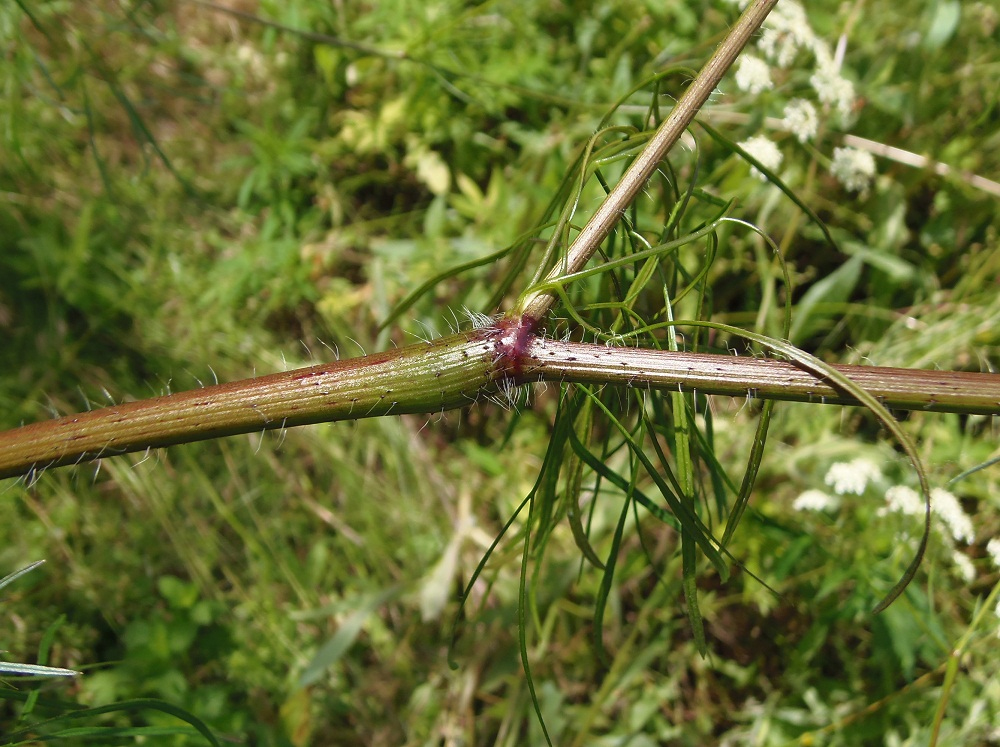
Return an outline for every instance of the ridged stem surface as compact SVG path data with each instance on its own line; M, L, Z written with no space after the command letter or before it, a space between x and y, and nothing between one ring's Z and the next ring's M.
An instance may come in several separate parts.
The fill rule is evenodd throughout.
M636 348L608 347L603 345L536 339L527 348L518 370L520 381L558 381L570 383L613 384L656 389L694 391L709 394L832 404L857 404L857 400L847 392L792 363L754 357L688 353ZM868 391L891 409L984 414L1000 414L1000 375L979 373L835 364L834 368Z
M538 381L616 385L732 396L838 404L856 404L852 395L789 362L745 357L687 353L547 340L534 334L529 322L505 319L494 326L377 354L113 406L36 423L0 433L0 478L34 474L43 469L174 444L314 423L407 413L430 413L462 407L496 391L499 383L521 384ZM1000 414L1000 375L862 366L834 367L893 409Z
M495 342L486 331L475 331L377 354L113 406L33 424L0 433L0 478L31 473L42 469L152 448L231 435L322 422L416 412L429 413L468 405L494 377Z

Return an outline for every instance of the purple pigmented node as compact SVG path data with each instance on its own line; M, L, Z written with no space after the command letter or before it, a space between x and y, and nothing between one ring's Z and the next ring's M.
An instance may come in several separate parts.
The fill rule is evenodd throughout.
M506 317L497 322L493 329L492 337L495 348L495 363L510 376L517 377L522 373L522 365L528 357L528 348L535 338L535 329L537 325L537 320L526 316L520 317Z

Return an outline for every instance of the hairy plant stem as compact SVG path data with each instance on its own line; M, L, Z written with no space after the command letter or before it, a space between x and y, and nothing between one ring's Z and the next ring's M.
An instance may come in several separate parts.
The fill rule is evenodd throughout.
M559 381L569 383L612 384L636 387L777 400L849 405L859 404L852 395L792 363L770 359L710 354L699 354L536 339L526 348L525 358L518 366L521 381ZM983 414L1000 414L1000 376L993 374L850 365L834 365L835 369L866 390L890 409Z
M42 469L178 443L310 423L392 414L436 411L464 405L500 381L517 382L520 373L519 364L534 328L555 302L556 296L548 290L525 294L514 313L491 328L362 358L111 407L0 433L0 478L29 474ZM582 268L711 94L777 0L754 0L687 90L684 96L569 249L566 259L550 271L549 280Z
M509 316L490 327L374 355L114 406L0 432L0 478L35 475L43 469L180 443L315 423L403 413L430 413L457 408L511 386L540 381L610 384L734 396L847 404L857 401L836 383L796 365L777 361L551 341L535 334L536 327L555 302L552 282L582 269L705 102L778 0L754 0L647 145L542 284L550 288L526 292ZM1000 376L980 374L837 365L835 369L891 408L974 413L1000 414Z
M661 161L691 123L750 39L776 4L778 0L754 0L744 11L729 33L655 133L641 154L636 158L575 239L564 256L550 271L543 283L550 283L582 269L614 228L623 213L633 201L657 168ZM522 297L513 314L540 320L552 307L558 298L550 289L528 293Z
M497 374L493 362L497 349L485 331L475 331L377 354L118 405L38 423L0 433L0 478L28 474L42 469L180 443L328 421L417 412L427 413L469 405Z
M834 385L790 363L744 357L687 353L548 340L533 333L529 322L504 319L493 326L377 354L129 403L32 424L0 433L0 478L28 475L29 479L44 469L180 443L322 422L409 413L431 413L462 407L506 387L538 381L618 385L731 396L853 405L857 401ZM893 409L1000 414L1000 375L855 366L835 368Z

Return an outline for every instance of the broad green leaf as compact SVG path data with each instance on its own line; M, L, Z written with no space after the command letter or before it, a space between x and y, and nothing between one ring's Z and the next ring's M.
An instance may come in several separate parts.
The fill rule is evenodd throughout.
M391 587L382 591L363 595L355 600L355 611L348 615L335 634L319 649L300 676L298 682L298 687L305 687L318 681L328 669L336 664L355 642L369 616L386 602L399 594L399 587Z
M928 28L923 40L923 47L928 50L935 50L942 47L951 40L958 28L961 17L962 5L958 0L938 0L932 5L933 9Z
M855 255L826 277L813 284L804 295L797 305L789 336L792 343L801 343L815 333L824 324L824 320L820 315L816 307L821 304L842 303L847 301L857 285L862 265L862 257Z

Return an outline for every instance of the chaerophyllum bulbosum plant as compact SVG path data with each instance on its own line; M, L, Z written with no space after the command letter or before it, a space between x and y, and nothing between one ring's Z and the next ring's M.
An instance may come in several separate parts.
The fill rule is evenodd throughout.
M522 662L529 669L526 635L532 608L526 573L531 563L540 563L553 525L567 521L584 562L603 575L594 613L593 644L603 658L602 623L626 524L640 510L675 528L680 538L682 589L693 636L702 653L707 649L695 578L705 560L725 579L737 563L728 547L750 503L774 405L780 400L866 407L896 440L916 471L924 499L924 534L907 568L874 609L885 610L913 579L930 537L930 488L914 444L891 412L906 410L978 414L1000 414L1000 378L989 374L830 364L793 345L792 284L779 246L739 215L739 206L714 190L702 169L700 148L712 145L736 154L792 201L832 246L835 240L808 204L782 183L761 144L731 142L715 120L698 116L777 0L751 2L699 74L684 67L662 69L623 98L581 148L577 161L539 220L539 228L487 259L505 269L486 309L468 313L467 329L400 348L55 418L0 433L0 477L35 483L50 469L195 441L318 423L464 408L487 397L519 409L543 386L555 407L550 440L535 484L504 529L514 527L524 549L519 604ZM731 324L715 314L711 273L734 235L753 236L769 269L767 284L774 303L757 326ZM713 451L712 400L714 396L744 398L760 411L743 479L733 480L722 471ZM625 496L610 546L602 553L591 542L586 498L609 488ZM448 270L414 291L383 324L398 320L424 293L485 261ZM678 101L665 104L664 89L693 77ZM633 110L636 93L653 91L652 103L637 115ZM752 90L753 65L746 65L743 85ZM815 117L798 108L799 120Z

